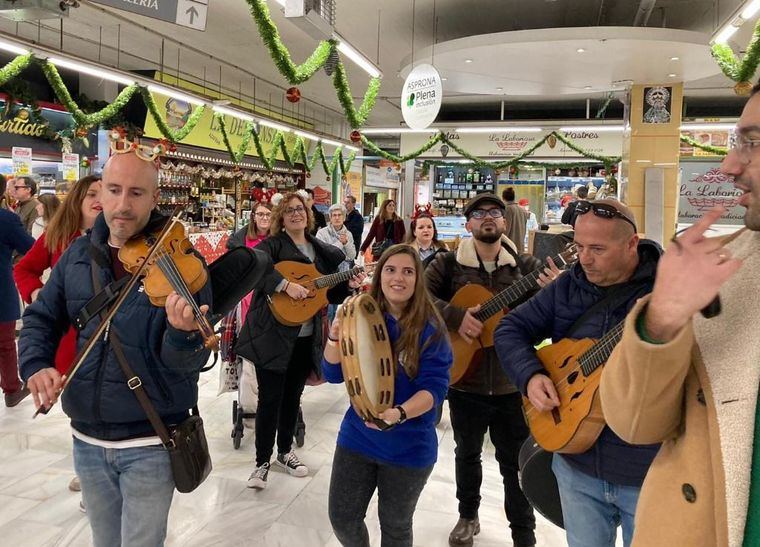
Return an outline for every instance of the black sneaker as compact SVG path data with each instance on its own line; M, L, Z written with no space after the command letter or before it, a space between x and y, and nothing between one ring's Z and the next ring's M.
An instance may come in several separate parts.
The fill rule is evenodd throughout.
M270 467L270 463L266 463L258 466L250 476L247 482L247 487L261 490L267 487L267 480L268 474Z
M289 474L296 477L303 477L307 476L309 471L308 467L300 462L294 451L291 450L289 453L283 454L278 454L276 461L278 465L286 469Z

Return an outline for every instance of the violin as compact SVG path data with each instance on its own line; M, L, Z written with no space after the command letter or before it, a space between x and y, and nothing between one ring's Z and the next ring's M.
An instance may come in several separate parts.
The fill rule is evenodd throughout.
M199 330L203 338L205 347L216 352L219 348L219 342L213 328L192 296L204 286L208 279L208 274L201 259L194 254L192 245L186 235L183 225L175 219L170 219L170 225L165 234L142 234L129 240L120 248L118 256L127 271L134 275L144 266L149 253L159 240L159 236L163 235L163 239L151 258L148 259L147 269L142 281L145 292L153 306L163 307L168 296L173 292L184 298L191 306Z

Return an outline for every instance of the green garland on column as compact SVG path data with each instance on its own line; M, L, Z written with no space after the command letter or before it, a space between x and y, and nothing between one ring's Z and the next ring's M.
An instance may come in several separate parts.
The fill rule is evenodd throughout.
M0 69L0 86L5 85L7 82L16 77L25 69L29 66L33 58L33 54L29 53L28 54L20 55L15 58Z
M697 141L685 135L680 135L680 141L691 146L699 149L713 154L717 156L726 156L728 152L727 148L713 146L700 143Z
M333 75L333 83L338 95L338 98L343 108L350 125L355 129L361 127L366 121L375 104L381 84L381 80L379 77L371 78L363 99L362 103L358 109L355 108L352 95L343 63L339 60Z
M170 128L163 119L157 105L154 100L150 91L146 87L141 87L140 92L143 100L148 110L156 124L159 130L166 138L172 142L178 142L184 140L197 125L205 112L206 104L196 106L184 126L176 131Z
M738 84L735 88L736 92L740 94L747 94L752 85L750 82L754 75L760 62L760 22L759 20L754 29L752 38L741 61L735 56L731 48L725 44L713 44L711 50L712 55L725 75Z
M112 103L97 112L89 114L85 114L74 101L64 83L56 67L48 61L43 61L41 65L42 70L46 78L50 84L56 96L71 114L77 125L81 127L87 127L100 124L119 113L126 105L139 87L135 84L131 85L123 89Z

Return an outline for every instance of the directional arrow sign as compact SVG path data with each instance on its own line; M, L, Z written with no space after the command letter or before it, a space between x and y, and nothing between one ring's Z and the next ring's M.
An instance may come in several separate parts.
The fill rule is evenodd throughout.
M209 0L91 0L94 2L152 18L169 22L203 31L206 27L206 23Z

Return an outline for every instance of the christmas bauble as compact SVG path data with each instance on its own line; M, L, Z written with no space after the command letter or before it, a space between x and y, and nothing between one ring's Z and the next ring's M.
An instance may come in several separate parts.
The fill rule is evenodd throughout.
M292 87L286 90L286 97L288 101L292 103L296 103L300 101L301 95L300 90L296 87Z
M361 135L359 131L355 130L350 133L350 140L355 143L357 143L361 141Z
M736 94L741 96L745 96L749 95L752 89L753 85L752 83L745 81L737 83L734 87L734 90Z

